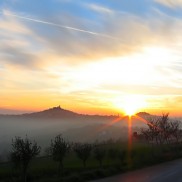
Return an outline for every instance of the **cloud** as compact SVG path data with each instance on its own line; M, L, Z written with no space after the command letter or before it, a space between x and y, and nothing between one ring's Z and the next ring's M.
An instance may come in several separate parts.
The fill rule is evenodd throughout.
M152 99L149 101L153 104L154 108L170 105L175 108L175 103L164 101L169 97L172 99L180 95L182 87L182 78L181 74L182 68L182 38L181 34L182 20L178 18L168 16L160 13L150 14L150 12L144 17L126 13L121 13L101 5L92 3L82 5L90 16L76 15L69 11L61 11L57 12L46 10L48 15L37 14L4 10L1 14L0 21L0 85L2 86L1 93L4 93L3 98L9 98L10 103L14 97L14 103L18 103L23 93L25 98L38 99L38 95L42 95L45 103L47 98L55 103L63 101L71 106L73 100L84 108L89 107L94 107L94 102L103 107L105 106L109 108L114 100L119 98L126 94L141 94ZM180 104L180 98L176 100Z
M35 52L33 47L35 46L31 40L33 36L35 41L36 37L37 36L34 36L32 31L26 25L26 24L21 23L17 18L13 17L9 17L4 14L6 11L5 9L0 19L0 30L1 28L0 35L1 40L0 47L0 58L2 63L12 64L17 65L24 66L22 65L30 66L30 67L34 65L36 60L36 57Z
M73 31L77 31L82 33L91 34L91 35L104 37L112 39L116 39L116 37L114 37L104 34L91 31L77 28L64 25L54 23L50 22L37 19L31 18L25 16L21 16L14 14L9 13L5 13L5 15L10 16L17 17L17 18L26 20L31 21L38 23L46 24L48 25L57 27L70 30Z
M146 47L166 47L173 51L171 54L175 54L181 55L181 46L179 46L182 39L180 30L182 26L182 21L174 18L161 15L151 17L146 20L141 17L128 14L116 14L114 13L110 16L101 15L102 18L97 21L92 21L78 17L73 17L72 15L62 14L52 14L48 17L42 20L41 18L29 18L30 16L24 16L12 12L6 11L3 15L0 20L1 31L0 32L1 42L0 46L1 52L0 56L4 63L14 65L24 66L28 69L34 69L39 68L45 70L50 67L63 67L59 71L63 73L67 73L67 67L69 67L68 71L76 69L83 64L96 63L101 61L110 57L115 58L127 57L133 54L142 53ZM182 83L176 81L175 78L180 78L179 74L181 70L179 67L180 61L176 64L176 58L172 61L174 66L163 69L162 67L157 68L161 74L176 75L167 83L177 86ZM59 76L62 79L64 75Z
M0 24L1 30L0 35L2 42L0 46L2 51L1 57L7 62L14 64L24 65L28 67L34 66L41 62L49 62L48 58L52 59L51 64L59 62L74 65L95 61L110 57L116 57L125 56L142 51L145 46L171 46L171 42L176 45L182 39L180 31L182 25L182 21L177 19L160 15L160 18L154 16L146 20L141 17L139 17L129 14L120 14L114 13L109 16L100 15L97 21L91 21L88 19L84 19L63 13L54 15L53 11L48 18L44 17L44 19L27 16L5 10L2 17L0 20ZM98 10L104 8L94 4L90 4L90 7L95 8Z
M101 13L104 14L102 13L107 14L113 14L114 12L112 9L102 6L98 4L89 3L85 4L87 3L83 4L84 6L85 7L99 13Z
M36 56L32 53L30 53L27 51L14 47L15 43L12 47L10 44L6 45L5 44L1 47L1 51L5 52L0 56L2 60L3 59L6 62L8 62L12 64L21 65L26 65L27 67L31 67L35 64L36 58Z
M170 8L182 8L182 0L156 0L154 1L162 5L166 6Z
M114 13L109 16L99 15L97 21L91 21L88 19L84 19L63 13L54 15L53 11L48 18L44 17L44 19L27 16L8 11L4 11L0 21L1 30L0 35L2 41L0 46L2 51L1 59L12 64L17 64L29 67L35 67L35 66L50 62L48 58L51 58L51 64L57 64L57 62L65 63L73 66L76 65L99 60L104 58L126 56L141 51L146 46L171 46L171 42L176 45L182 39L180 31L182 25L182 21L177 19L160 15L160 18L154 16L146 20L141 17L139 17L129 14L122 14ZM97 6L97 10L102 7ZM90 6L93 8L93 4ZM95 8L97 5L94 4Z
M103 20L98 27L94 22L84 21L84 23L81 19L70 16L70 17L62 15L62 17L58 19L56 24L61 25L59 24L64 24L64 21L67 20L67 24L72 24L72 27L75 27L75 22L77 23L76 26L80 29L89 30L88 32L75 31L71 29L59 29L59 27L47 27L47 31L51 32L50 34L47 32L40 32L37 28L34 33L39 37L44 40L45 45L51 50L57 54L69 60L77 60L83 61L81 60L87 61L96 59L100 59L104 57L122 55L131 51L139 47L138 42L142 43L144 39L141 41L140 33L146 36L151 33L149 28L142 25L144 23L140 20L135 17L136 23L133 22L132 18L129 18L125 21L123 17L112 16L106 19L102 16ZM93 30L90 31L91 26ZM44 25L38 25L39 27ZM96 32L98 33L91 33ZM122 25L125 24L125 26Z

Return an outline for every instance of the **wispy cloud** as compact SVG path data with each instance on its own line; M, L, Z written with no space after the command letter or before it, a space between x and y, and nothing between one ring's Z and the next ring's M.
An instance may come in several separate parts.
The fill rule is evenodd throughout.
M170 8L182 8L182 0L156 0L154 1L162 5L166 6Z
M127 13L126 14L118 13L110 8L96 4L89 4L88 10L95 14L93 19L85 17L75 16L69 12L57 14L53 12L44 17L16 11L1 11L0 24L0 54L1 64L0 73L1 77L0 82L3 89L3 97L7 96L8 92L16 91L16 95L20 96L19 91L22 90L27 97L34 98L32 92L44 92L44 97L49 96L51 102L64 101L69 104L73 100L81 105L92 107L92 103L87 101L89 99L103 106L112 102L113 98L129 93L133 94L134 90L137 94L141 94L151 97L155 97L154 105L165 100L169 94L173 95L173 98L181 93L182 78L181 74L182 68L181 64L182 50L182 38L181 34L182 20L157 13L151 16L143 17ZM157 100L162 95L166 95L165 99Z
M90 9L99 13L101 13L104 14L102 13L107 14L112 14L115 12L113 10L102 5L102 6L98 4L90 3L87 3L83 4L85 7Z
M31 53L33 45L32 47L31 42L26 40L33 36L33 32L15 18L11 17L11 18L4 15L2 15L0 19L0 26L1 30L0 33L1 42L0 46L1 52L0 50L1 65L4 61L4 63L9 63L17 65L25 65L30 66L34 64L36 59L33 52L32 51Z
M83 20L71 16L67 17L63 15L61 19L57 19L57 23L52 23L52 21L43 21L37 18L29 18L29 16L20 16L16 13L7 11L3 12L0 25L3 31L1 32L3 52L9 53L9 58L6 54L6 60L12 63L18 63L22 64L34 62L35 63L41 60L47 60L44 55L55 58L52 60L61 60L66 63L77 64L85 62L94 61L109 57L117 57L141 51L146 46L152 46L157 44L159 46L171 46L171 41L176 46L181 39L180 29L182 22L174 18L164 17L160 14L162 21L156 18L152 18L148 21L142 19L136 16L116 14L112 14L111 16L107 17L103 15L101 25L102 29L93 23L93 27L91 22ZM75 26L64 26L62 19L67 21L69 25L74 25L77 21L77 27L85 27L83 28L75 28ZM91 28L97 31L89 31L90 26ZM151 28L155 26L155 29Z
M97 36L101 36L101 37L113 39L117 39L117 37L115 37L105 34L95 32L87 30L77 28L64 25L62 25L46 21L41 20L28 17L22 16L15 14L13 14L9 12L5 12L3 13L7 16L11 16L22 19L35 22L38 23L46 24L48 25L57 27L66 29L74 31L76 31L89 34Z

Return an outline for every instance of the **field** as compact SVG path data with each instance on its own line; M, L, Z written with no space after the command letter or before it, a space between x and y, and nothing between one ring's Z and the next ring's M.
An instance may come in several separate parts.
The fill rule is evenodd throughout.
M127 143L119 141L111 141L103 144L99 144L99 147L106 151L102 166L100 166L99 162L95 159L94 154L94 148L93 150L88 160L87 159L86 167L84 167L82 162L76 155L74 151L71 151L65 158L64 163L64 167L58 175L58 163L53 160L51 156L38 157L34 159L31 163L29 167L27 181L35 181L39 182L46 181L52 182L63 181L67 182L68 181L87 181L92 179L96 179L124 172L129 170L133 170L165 161L175 159L181 157L181 150L178 145L179 152L177 152L176 148L172 148L166 145L165 146L157 147L143 143L134 142L132 149L128 155ZM21 177L21 173L20 169L15 166L10 162L0 163L0 180L3 182L22 181Z

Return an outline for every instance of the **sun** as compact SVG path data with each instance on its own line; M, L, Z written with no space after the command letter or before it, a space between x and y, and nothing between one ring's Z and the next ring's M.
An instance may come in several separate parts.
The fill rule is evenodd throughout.
M137 95L126 95L122 97L123 98L118 101L120 102L116 102L115 105L118 109L122 110L126 115L131 116L135 114L141 110L141 109L145 108L147 104L144 97Z
M125 114L129 116L130 116L134 115L137 111L138 108L135 106L134 107L129 105L125 105L124 110Z
M140 96L136 95L128 95L124 97L123 100L123 109L125 113L125 114L130 116L136 114L138 111L146 106L146 102L144 98Z

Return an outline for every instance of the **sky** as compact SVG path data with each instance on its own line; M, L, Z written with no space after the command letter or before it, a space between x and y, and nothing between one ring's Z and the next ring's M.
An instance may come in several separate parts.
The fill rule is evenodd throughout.
M182 107L182 36L181 32L182 26L182 0L89 0L0 0L0 7L0 112L5 112L6 110L29 111L37 111L59 105L64 108L80 113L95 114L112 114L121 113L128 108L135 110L156 113L168 112L172 115L181 115Z

